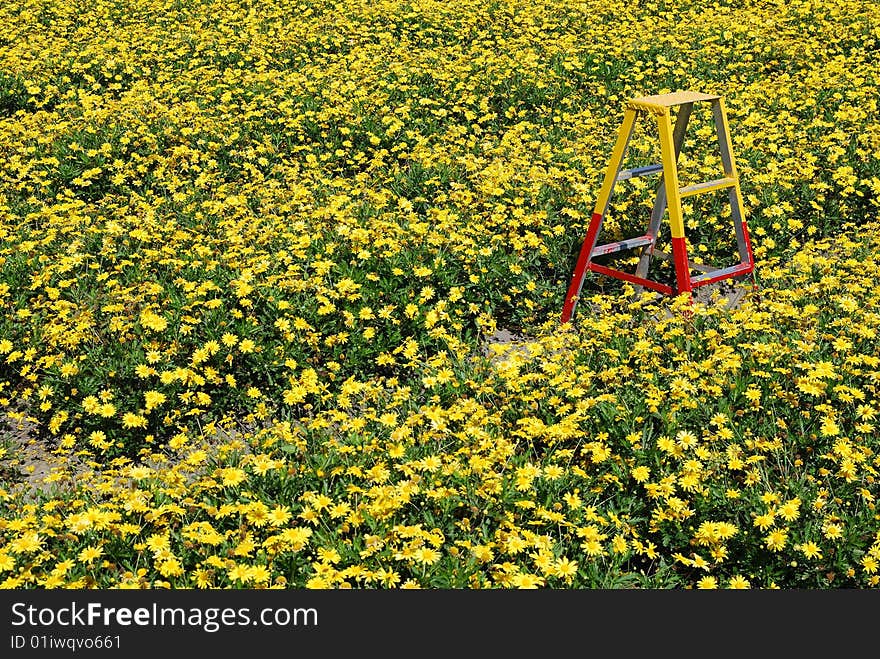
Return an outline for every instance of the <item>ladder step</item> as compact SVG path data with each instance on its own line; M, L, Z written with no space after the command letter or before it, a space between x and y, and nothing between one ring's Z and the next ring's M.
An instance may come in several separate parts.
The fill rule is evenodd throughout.
M590 253L591 258L597 256L615 253L619 251L631 249L653 243L654 237L647 234L643 236L632 238L617 242L594 247Z
M687 186L680 188L679 193L682 198L699 194L732 187L736 185L736 179L731 177L727 177L720 179L714 180Z
M632 178L653 174L662 171L664 165L660 164L646 166L629 169L621 170L616 179L617 181L621 181Z
M754 267L748 263L741 263L736 265L720 269L692 278L691 281L692 286L698 286L713 283L729 277L734 277L738 275L749 274Z

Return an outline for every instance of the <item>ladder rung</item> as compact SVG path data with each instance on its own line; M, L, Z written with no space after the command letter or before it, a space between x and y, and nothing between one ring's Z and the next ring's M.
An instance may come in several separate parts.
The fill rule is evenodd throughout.
M628 179L653 174L662 171L664 165L660 164L646 166L629 169L621 170L618 175L616 180L620 181Z
M741 263L736 265L727 267L709 272L691 279L691 285L696 286L708 284L730 277L750 273L754 267L748 263Z
M647 234L646 235L594 247L591 253L591 258L597 256L611 254L619 251L631 249L650 244L654 241L654 237Z
M731 177L719 179L687 186L680 188L679 193L681 197L686 197L707 192L733 187L736 183L736 179Z

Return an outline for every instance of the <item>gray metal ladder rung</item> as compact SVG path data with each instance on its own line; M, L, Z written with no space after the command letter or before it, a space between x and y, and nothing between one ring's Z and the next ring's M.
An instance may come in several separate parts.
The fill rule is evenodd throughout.
M663 164L654 164L656 165L651 165L621 170L617 176L616 181L626 180L632 178L639 177L661 172L663 168Z
M597 256L615 253L619 251L631 249L653 243L656 237L647 234L646 235L594 247L590 254L591 258Z
M691 283L696 286L708 280L717 280L740 274L746 274L752 271L748 263L741 263L734 265L709 271L704 274L691 279Z
M680 188L679 193L682 198L687 197L706 192L729 188L736 185L736 179L732 177L727 177L719 179L691 185Z

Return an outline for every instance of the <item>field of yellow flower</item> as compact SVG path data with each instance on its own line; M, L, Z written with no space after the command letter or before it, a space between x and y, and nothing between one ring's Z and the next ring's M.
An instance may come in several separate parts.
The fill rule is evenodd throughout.
M245 2L241 0L25 0L0 4L0 518L0 588L870 588L880 586L880 517L878 513L880 333L880 25L874 0L720 0L714 3L625 0L321 0ZM682 88L725 97L760 286L729 306L720 290L695 302L635 295L631 287L590 275L574 322L561 327L558 315L627 99ZM729 211L708 195L684 206L692 253L710 261L734 253ZM685 180L716 178L710 121L695 115L680 162ZM604 231L624 238L652 200L641 178L617 194ZM35 446L49 452L55 464L36 489L26 467ZM632 143L633 158L651 158L656 138L648 130ZM492 341L498 329L514 332L516 341Z

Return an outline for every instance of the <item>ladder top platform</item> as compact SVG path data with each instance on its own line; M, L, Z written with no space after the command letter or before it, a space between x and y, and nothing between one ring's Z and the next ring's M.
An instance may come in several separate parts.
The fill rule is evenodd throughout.
M720 98L721 96L691 91L678 91L670 93L641 97L633 99L628 103L630 107L656 109L661 109L679 105L701 101L712 101Z

